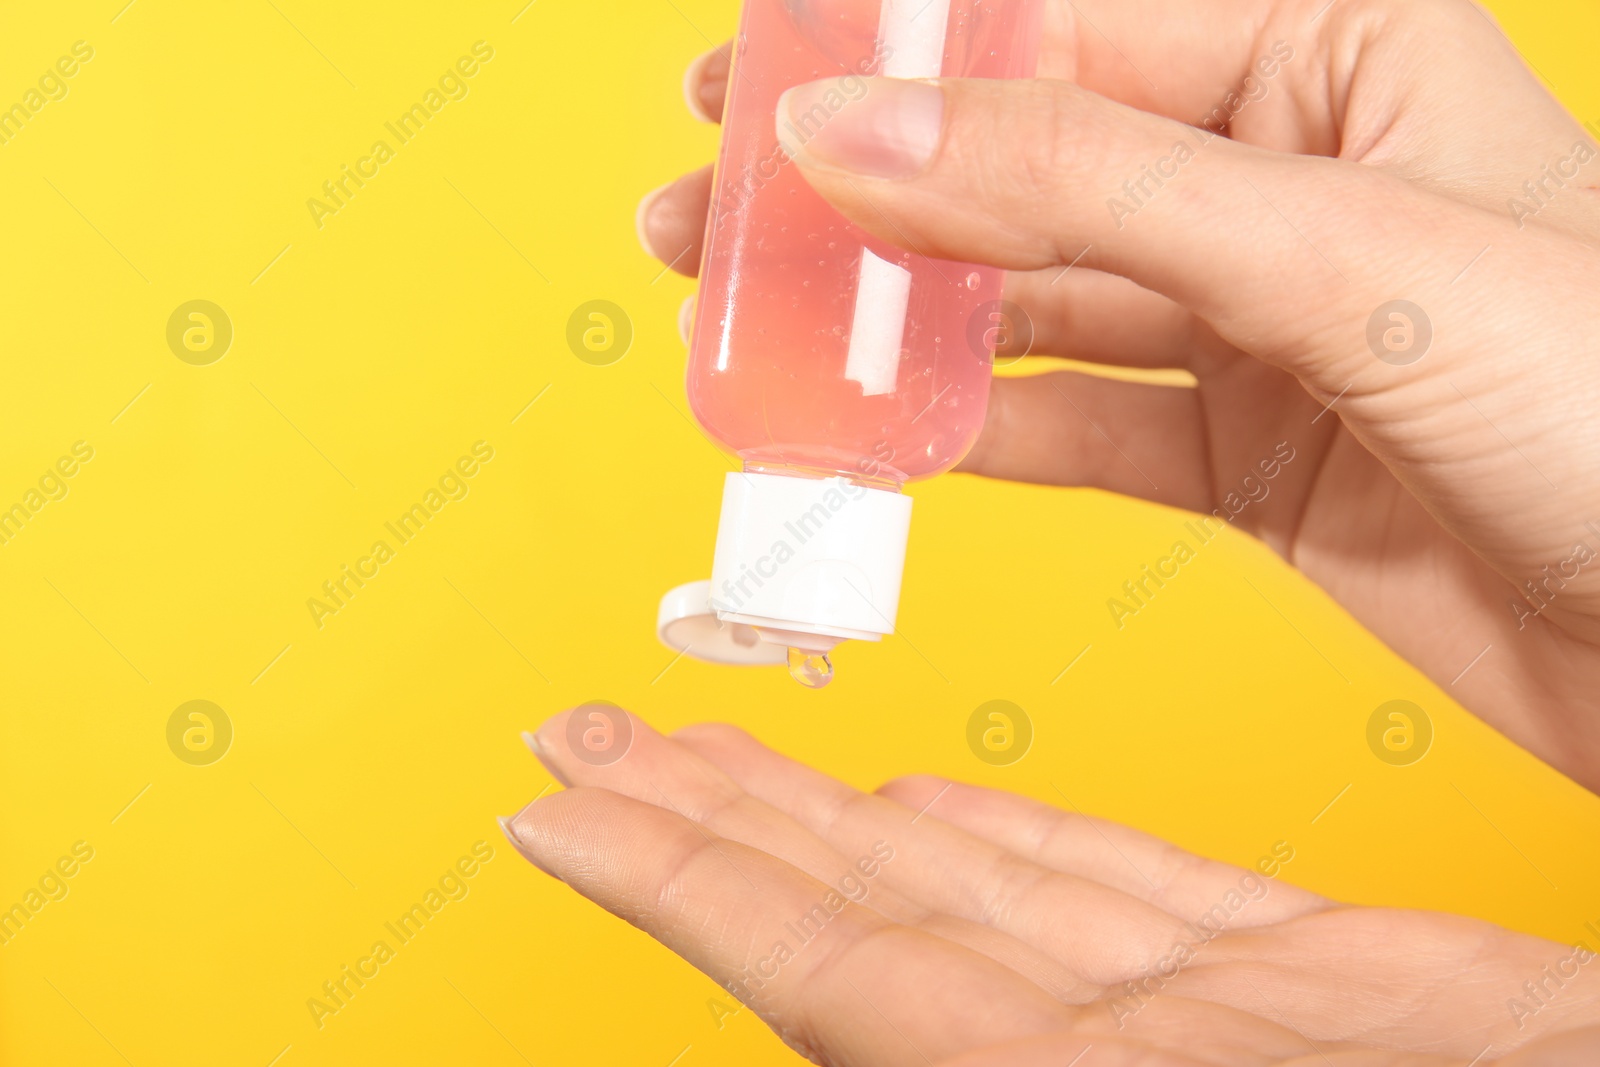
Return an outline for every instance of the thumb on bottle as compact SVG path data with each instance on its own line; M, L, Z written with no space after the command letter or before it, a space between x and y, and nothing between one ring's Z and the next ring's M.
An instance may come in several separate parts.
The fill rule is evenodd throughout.
M928 257L1026 270L1073 264L1121 275L1169 297L1209 321L1229 340L1321 387L1343 388L1350 362L1372 358L1359 339L1372 308L1406 291L1411 280L1436 275L1442 211L1467 209L1429 196L1397 177L1356 163L1273 152L1125 106L1063 81L915 80L840 78L795 86L779 100L776 125L780 143L816 190L854 222L886 241ZM1458 226L1463 246L1475 238Z

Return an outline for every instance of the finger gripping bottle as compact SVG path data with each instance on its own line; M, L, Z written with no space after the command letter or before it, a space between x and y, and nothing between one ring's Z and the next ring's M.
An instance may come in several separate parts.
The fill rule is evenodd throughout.
M694 416L710 437L741 460L742 470L727 475L711 580L673 589L662 601L657 629L666 644L696 657L722 663L783 663L806 685L824 685L832 670L826 654L844 639L877 640L894 630L911 510L903 485L951 469L970 450L984 422L1003 273L994 268L932 259L885 243L847 221L812 189L778 142L778 124L801 143L871 91L871 77L1031 77L1036 57L1042 0L747 0L734 53L687 371L687 392ZM779 97L796 84L837 77L839 92L798 120L776 115Z

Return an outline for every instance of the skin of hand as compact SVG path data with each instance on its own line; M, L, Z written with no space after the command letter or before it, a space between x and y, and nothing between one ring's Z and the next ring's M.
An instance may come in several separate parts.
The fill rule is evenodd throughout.
M745 1004L801 1055L831 1067L1267 1067L1415 1067L1496 1063L1510 1067L1594 1067L1600 1051L1600 956L1444 914L1341 906L1279 880L1286 842L1249 871L1196 857L1136 831L1005 793L924 777L900 779L867 795L771 751L731 725L695 725L666 738L635 717L620 731L614 706L588 706L561 713L525 740L565 790L537 800L503 824L514 847L540 868L662 942L729 990L721 1011ZM632 741L602 766L580 737L591 725Z
M1181 388L1068 372L996 380L983 436L961 469L1000 478L1104 489L1200 512L1214 511L1285 441L1296 460L1236 521L1330 593L1364 625L1491 725L1590 789L1600 789L1600 191L1595 141L1540 86L1488 15L1465 0L1213 0L1048 0L1039 80L907 82L876 78L802 144L785 128L834 83L795 87L780 104L779 137L812 186L852 221L884 240L932 257L1011 269L1008 295L1033 321L1032 352L1121 367L1186 369L1198 385ZM645 247L689 273L698 261L714 179L709 167L650 194L638 212ZM730 70L725 49L698 60L685 83L692 111L719 118ZM1397 359L1371 339L1402 323L1380 309L1398 299L1414 303L1410 352Z
M898 83L881 80L791 153L813 186L858 225L917 253L1011 269L1010 295L1034 322L1034 351L1123 367L1188 369L1199 384L1187 390L1064 372L997 381L985 433L964 469L989 476L1104 489L1207 512L1283 440L1303 458L1239 519L1400 652L1445 685L1485 645L1492 649L1451 691L1505 733L1593 788L1600 779L1600 561L1552 583L1517 617L1518 589L1600 542L1600 386L1595 380L1600 219L1592 141L1534 82L1489 17L1465 2L1050 0L1039 81ZM810 1060L839 1067L1193 1067L1197 1065L1593 1067L1600 1054L1599 966L1595 954L1448 915L1337 905L1286 883L1270 857L1248 871L1201 859L1132 830L1002 793L929 778L901 779L867 795L774 753L730 726L695 726L666 739L634 717L626 754L602 765L567 741L575 709L551 720L527 741L566 788L504 821L508 838L532 862L697 965ZM698 261L714 179L708 167L651 194L638 212L646 248L682 269ZM1380 360L1367 337L1376 310L1402 298L1424 309L1433 342L1416 362ZM730 72L725 48L696 61L685 84L692 111L718 118ZM796 88L784 102L804 112L817 89ZM1128 192L1151 169L1175 175ZM1196 133L1220 113L1225 137ZM1175 164L1176 143L1199 147Z

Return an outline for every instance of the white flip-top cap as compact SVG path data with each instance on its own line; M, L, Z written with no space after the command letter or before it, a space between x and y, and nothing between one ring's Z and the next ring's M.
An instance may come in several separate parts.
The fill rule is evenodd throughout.
M823 654L845 639L876 640L894 631L912 504L900 493L858 485L842 477L823 479L733 472L726 479L711 581L677 587L663 598L658 615L658 635L667 646L706 661L729 664L775 664L785 662L789 646Z
M658 612L657 629L660 640L670 648L708 662L730 665L776 665L786 661L786 649L775 644L764 642L754 628L743 624L722 622L711 605L711 581L701 580L676 587L663 596Z

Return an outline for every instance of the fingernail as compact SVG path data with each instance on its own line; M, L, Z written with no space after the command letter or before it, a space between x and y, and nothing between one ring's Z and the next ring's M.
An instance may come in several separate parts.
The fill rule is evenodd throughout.
M664 194L674 183L670 182L648 193L640 202L636 211L636 234L643 249L650 255L656 254L649 237L649 224L652 213Z
M894 179L911 177L925 169L938 148L942 134L944 95L940 86L927 82L880 78L873 79L845 78L814 82L790 88L780 99L777 110L777 132L780 143L791 156L806 164L834 168L873 178Z
M728 87L729 64L726 56L719 50L713 50L698 57L686 71L683 86L685 101L692 115L701 122L714 123L723 105Z
M689 346L691 343L696 301L696 297L687 297L680 307L678 324L681 337L685 346Z
M514 827L514 821L517 816L505 817L496 817L505 837L515 850L537 868L559 881L565 881L542 862L533 852L531 848L522 841Z
M551 720L532 733L524 731L522 736L525 743L549 773L564 787L571 787L571 781L561 770L556 763L554 756L556 749L550 738L546 736L547 732L553 729L555 720Z

